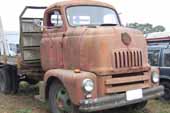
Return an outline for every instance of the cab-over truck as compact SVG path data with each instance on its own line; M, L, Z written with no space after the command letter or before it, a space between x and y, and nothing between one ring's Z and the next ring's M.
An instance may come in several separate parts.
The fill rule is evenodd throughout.
M17 93L19 82L24 80L32 84L34 84L40 81L40 94L39 98L42 100L48 100L49 106L52 113L74 113L99 111L124 106L131 105L141 107L146 104L147 100L162 95L164 90L162 86L159 85L159 73L157 69L152 69L148 63L147 49L147 45L143 35L140 31L123 27L120 20L117 12L113 6L105 3L87 0L71 0L67 1L59 2L48 7L26 7L20 15L20 51L14 59L9 61L4 53L0 68L0 91L3 93ZM43 18L31 17L33 18L24 17L25 13L28 9L32 9L36 10L45 9L44 16ZM43 26L41 23L42 20Z

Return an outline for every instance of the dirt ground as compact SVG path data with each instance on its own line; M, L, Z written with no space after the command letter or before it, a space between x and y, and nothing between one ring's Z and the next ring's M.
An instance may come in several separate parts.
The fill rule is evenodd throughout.
M0 113L50 113L48 109L47 103L42 103L34 99L34 96L33 96L36 92L34 89L33 91L31 87L30 89L26 90L22 90L16 95L8 95L0 94ZM170 104L163 102L158 101L160 100L151 100L147 105L143 111L123 111L119 109L115 109L117 110L110 112L112 111L105 111L101 113L170 113Z

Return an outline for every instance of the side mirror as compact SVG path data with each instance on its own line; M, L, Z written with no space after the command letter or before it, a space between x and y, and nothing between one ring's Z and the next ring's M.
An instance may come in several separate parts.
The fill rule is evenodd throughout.
M51 22L53 25L57 25L58 23L58 15L52 15L51 18Z
M43 24L42 26L42 20L38 19L34 19L33 22L35 25L41 28L42 28Z
M51 15L51 20L50 18L51 24L55 27L61 27L63 23L61 17L62 16L57 13L53 13L55 14Z

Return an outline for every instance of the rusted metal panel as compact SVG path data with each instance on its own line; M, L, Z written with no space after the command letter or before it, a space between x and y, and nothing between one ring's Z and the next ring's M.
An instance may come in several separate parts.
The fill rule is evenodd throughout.
M84 92L82 88L82 81L86 78L88 78L94 81L95 86L96 86L93 93L92 94L92 98L96 98L97 96L97 86L96 75L92 73L88 72L81 71L80 73L76 73L72 70L60 69L52 69L48 71L45 74L45 76L44 81L47 82L47 80L51 77L55 77L62 82L65 87L67 90L69 94L70 98L75 105L79 105L80 104L80 100L81 100L85 99Z
M130 55L131 58L130 63L133 65L129 67L125 67L124 70L126 69L127 73L131 68L141 68L149 66L147 60L147 52L145 47L146 43L144 39L142 38L143 36L142 34L138 35L138 37L134 36L135 33L131 33L129 29L127 32L131 35L132 39L132 43L128 46L128 48L121 42L121 38L120 36L121 32L126 32L124 30L124 28L119 27L115 27L115 29L111 29L113 28L111 27L104 28L102 27L100 28L90 29L80 28L68 29L66 33L64 38L61 37L61 41L63 38L63 49L62 47L63 55L63 63L64 68L70 69L79 68L83 70L86 70L100 74L106 73L110 73L114 74L114 72L123 70L120 68L120 61L122 61L121 64L123 67L123 62L127 62L126 59L122 59L123 54L122 56L121 54L119 59L119 54L120 50L116 50L115 48L121 48L126 50L130 52L131 56ZM136 48L140 48L139 52L142 51L144 52L142 59L142 65L136 66L135 67L135 62L136 58L134 58L133 48L135 47ZM117 53L118 53L117 57L118 59L114 61L111 53L115 51ZM113 65L117 62L118 64L118 68L113 67ZM43 65L44 69L49 69L48 65L46 64L47 65ZM43 54L47 55L50 51L43 51ZM50 39L44 39L49 37L46 35L43 40L49 40L50 42ZM52 54L51 58L57 58L53 56L56 54ZM55 43L54 47L60 45L56 44ZM54 68L57 68L57 66L54 65ZM46 47L48 49L46 50L50 50L51 49ZM108 46L103 46L103 45L107 45ZM46 43L42 43L42 45L44 44ZM41 60L44 61L44 59ZM132 47L132 52L131 50Z
M63 8L67 7L79 5L91 5L102 6L111 8L116 9L111 5L103 2L88 0L69 0L67 1L58 2L54 4L52 4L52 5L48 7L46 11L51 10L53 8L62 8L65 7Z
M43 36L44 37L41 41L41 46L40 50L41 56L41 64L43 69L47 71L47 70L52 69L63 68L64 64L63 63L63 55L62 40L62 33L61 33L55 32L57 33L50 33L48 34L44 33ZM44 38L46 37L50 37L50 39L48 38Z
M111 93L122 92L130 90L139 89L148 88L151 86L149 84L137 83L138 84L129 85L121 86L117 86L110 88L106 88L106 93Z
M113 78L106 80L105 83L107 85L112 84L116 84L127 83L136 82L148 80L150 79L150 76L146 75L145 76L141 75L142 76L134 76L130 77L132 76L127 77Z
M97 81L98 85L97 83L98 87L97 85L98 88L97 93L99 97L105 96L105 93L106 85L104 85L107 79L111 79L113 77L109 76L99 76L101 77L97 77ZM113 86L109 86L107 87L111 87Z
M105 80L103 88L104 86L106 90L105 94L112 93L117 93L124 92L128 90L131 90L143 88L147 88L152 87L152 83L150 78L150 73L143 71L145 72L138 72L134 73L136 72L131 73L127 74L129 73L119 74L110 76L110 78L106 77L102 78Z

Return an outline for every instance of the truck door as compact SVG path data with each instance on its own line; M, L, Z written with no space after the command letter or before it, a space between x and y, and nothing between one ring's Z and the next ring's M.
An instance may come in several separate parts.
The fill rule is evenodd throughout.
M63 43L64 25L63 19L61 15L61 13L59 9L53 9L52 7L52 10L50 10L45 13L44 24L45 24L43 32L43 38L41 42L41 61L43 69L46 70L54 68L59 68L63 67L63 55L62 51L63 51L62 47Z
M165 48L167 49L163 49L162 59L162 63L160 67L160 75L169 76L170 78L170 48Z

